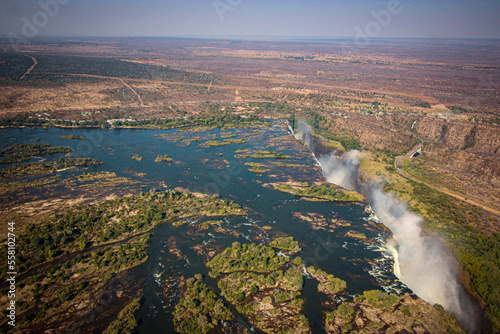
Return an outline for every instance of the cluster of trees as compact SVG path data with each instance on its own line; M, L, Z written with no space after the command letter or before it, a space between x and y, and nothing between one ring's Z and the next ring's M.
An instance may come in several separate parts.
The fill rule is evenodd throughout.
M217 296L214 291L210 289L199 279L191 278L186 281L187 290L184 297L180 299L173 313L175 329L181 333L210 333L220 322L225 321L233 320L234 316L231 312Z
M320 186L312 186L303 188L299 188L293 187L287 184L283 184L275 187L275 190L278 190L282 192L290 193L297 196L308 197L312 197L321 199L325 199L333 201L357 201L360 199L356 196L348 194L341 190L333 186L328 186L324 185Z
M475 240L470 239L469 247L459 247L462 264L466 270L470 275L472 289L477 293L488 307L496 331L500 329L500 287L498 283L498 277L500 277L500 232L491 236L477 235ZM475 246L471 249L472 244Z
M17 164L1 170L0 173L4 178L10 178L23 176L28 175L38 175L52 173L56 172L57 170L79 166L84 167L103 164L104 162L89 158L74 158L64 159L62 158L56 161L42 162L38 162L23 164Z
M234 242L232 247L228 248L218 255L207 264L208 268L212 269L211 276L216 277L220 276L220 273L230 273L236 271L249 271L263 273L270 272L278 269L290 260L288 257L277 256L273 248L263 245L250 244L250 245Z
M121 87L112 89L112 88L101 90L99 93L109 95L113 98L123 103L129 103L132 101L138 101L137 97L134 92L124 86ZM151 101L149 93L147 98L143 95L144 91L139 92L139 88L133 87L134 91L138 93L142 100L146 103ZM159 92L155 92L159 95Z
M276 289L282 292L281 297L287 296L287 298L279 301L282 302L298 297L303 285L302 269L298 266L291 266L287 271L277 270L273 271L267 275L241 271L235 271L224 276L219 280L218 285L222 292L223 296L233 303L240 303L250 296L258 293L261 291L266 291Z
M0 79L7 81L17 81L27 70L33 63L32 59L19 53L0 52Z
M131 121L117 121L113 123L114 127L126 126L131 127L151 127L168 129L173 128L197 126L226 128L235 127L246 127L267 125L262 118L254 115L245 118L229 113L223 113L223 114L199 116L192 116L180 118L169 118L155 119Z
M98 120L85 120L81 122L75 123L69 120L64 120L60 119L56 120L47 120L40 118L36 118L29 115L30 114L24 113L26 114L18 114L11 118L5 118L0 121L0 126L9 127L36 126L44 127L51 126L78 127L91 127L106 128L110 127L110 126L106 119Z
M324 271L320 269L316 269L313 267L308 267L307 270L319 283L318 287L318 291L328 294L339 294L347 288L347 283L331 274L328 274Z
M391 308L396 304L398 300L398 296L393 294L389 294L385 292L378 290L371 290L369 291L364 291L363 294L356 297L356 300L362 301L366 301L370 306L377 308Z
M20 271L64 253L86 248L93 244L105 243L145 231L160 223L181 217L202 216L218 216L223 209L228 214L245 214L245 211L235 204L221 199L209 196L198 198L187 192L181 192L173 190L168 190L164 192L157 192L141 193L137 195L103 202L96 206L86 206L76 207L63 214L58 214L50 219L50 223L36 224L28 224L25 228L24 233L19 236L18 247ZM137 255L138 248L134 250L131 256ZM6 248L1 251L6 252ZM128 254L128 250L123 250Z
M246 143L248 141L244 139L224 139L223 141L219 141L215 140L211 141L207 141L204 145L205 146L211 147L215 147L227 145L235 143L238 144Z
M413 105L415 106L424 108L428 108L428 109L432 108L432 105L428 102L420 102Z
M79 294L83 293L89 289L89 285L88 282L69 283L66 281L62 287L58 289L56 293L50 294L50 302L46 302L40 307L36 308L36 303L27 306L33 307L30 311L26 312L16 324L16 326L27 324L34 324L38 322L42 322L49 312L53 309L60 307L65 303L73 301ZM32 288L33 294L33 299L38 300L48 295L50 287L49 284L45 284L35 283ZM44 279L40 279L41 282Z
M284 250L290 251L294 253L301 252L301 248L297 240L296 242L292 236L289 237L283 237L275 238L269 245L272 247Z
M111 334L130 333L134 331L137 326L137 322L135 318L134 313L139 309L140 305L140 298L135 298L119 313L117 319L113 321L103 333L104 334Z
M494 117L496 118L482 119L481 118L481 122L489 124L493 124L500 125L500 118L498 117Z
M218 283L218 286L221 290L224 297L233 303L238 303L243 301L248 296L258 293L260 289L271 287L275 286L276 282L272 274L268 275L269 279L262 275L249 272L235 272L221 278Z
M166 154L165 155L161 156L163 155L158 155L156 159L155 158L155 162L159 162L163 161L167 162L171 162L174 160L171 158Z
M106 251L102 250L92 253L92 262L96 267L103 268L109 268L116 272L120 272L124 268L128 268L133 263L141 262L146 258L146 254L151 237L149 233L140 238L139 242L123 244L110 251ZM83 239L79 244L80 249L86 249L86 244Z
M225 274L219 281L218 285L226 298L234 303L240 302L250 295L255 294L262 290L269 289L279 288L284 291L300 291L303 285L302 270L300 266L292 266L284 272L278 269L291 261L288 257L278 256L271 247L252 244L249 245L236 242L231 246L218 255L206 265L212 269L217 269L215 277L221 276L220 272ZM275 239L275 247L280 246L294 250L300 249L297 242L291 238L279 238ZM284 300L294 298L298 295L290 294L291 297ZM289 295L285 293L281 296ZM263 273L270 273L266 275Z
M188 72L167 67L150 65L110 58L85 57L71 56L47 55L37 55L38 65L34 71L34 75L40 75L54 73L61 73L84 74L126 78L145 79L152 79L209 84L211 81L218 82L218 78L212 75L201 73Z
M7 118L0 120L0 126L10 127L29 126L53 126L76 127L121 128L119 127L149 128L162 128L167 129L183 127L201 126L226 128L239 127L265 126L269 124L258 116L254 115L245 118L229 113L223 113L223 114L193 117L171 118L158 118L139 120L128 120L116 121L111 125L106 119L94 120L86 120L76 123L69 120L55 120L53 121L32 117L28 114L18 114L11 118Z
M45 322L47 318L83 301L88 300L88 296L97 295L99 289L105 287L108 281L118 274L138 265L147 259L147 248L151 237L148 233L128 240L126 244L109 246L100 248L95 252L79 253L75 256L71 254L62 257L41 274L29 277L19 282L19 287L24 290L20 297L25 303L20 304L20 309L26 310L17 323L23 332L25 326ZM108 328L108 333L122 333L125 329L132 330L136 325L133 313L138 306L138 299L121 311L116 320ZM33 303L32 300L43 300L43 303Z
M291 263L289 258L276 255L270 246L256 246L255 244L245 245L235 242L232 247L228 248L212 260L207 266L212 269L216 268L224 273L218 281L218 286L227 300L234 304L238 311L249 318L256 327L267 333L282 333L293 328L298 333L308 332L310 329L308 320L301 312L304 301L300 298L303 285L303 271L299 261ZM262 304L272 305L274 310L263 309ZM288 240L282 244L289 246L292 241L287 238L282 238ZM280 269L284 266L288 267L285 271ZM214 276L221 276L218 270ZM276 243L281 245L281 239Z
M302 302L302 299L298 298L302 294L298 291L290 291L279 289L275 289L273 293L274 301L275 299L278 303L282 303L291 300L296 300ZM297 308L301 308L302 306L298 304L297 303Z
M132 157L132 159L138 161L142 161L143 159L143 157L138 155L139 154L134 154Z
M276 254L271 247L252 244L241 244L235 241L232 246L226 249L206 265L213 270L210 275L218 278L218 286L222 291L221 295L234 305L240 314L245 315L254 326L267 333L278 333L291 332L304 333L310 331L310 326L306 317L301 313L304 303L301 294L304 282L303 277L302 261L298 257L291 261L290 257ZM276 238L274 244L278 248L287 248L296 250L298 245L293 238ZM273 310L262 306L262 304L269 305Z
M257 109L261 113L269 115L276 114L292 114L296 112L295 106L285 103L277 101L271 102L252 102L248 105L253 109Z
M451 105L446 107L448 108L448 109L455 112L464 113L477 113L477 111L466 108L462 106L456 105Z
M474 147L476 144L477 138L477 130L478 130L476 125L474 125L470 131L465 137L465 141L464 143L463 150Z
M9 147L5 149L0 152L0 163L4 164L9 163L27 161L33 157L33 156L37 156L49 154L68 153L74 151L74 150L68 147L63 146L53 147L49 144L24 144L20 145L14 145Z
M278 153L273 151L258 151L254 154L250 155L250 157L255 158L253 159L266 158L283 159L287 159L291 158L291 157L281 152Z
M83 140L84 138L83 136L71 134L72 135L65 136L61 136L61 139L68 140Z

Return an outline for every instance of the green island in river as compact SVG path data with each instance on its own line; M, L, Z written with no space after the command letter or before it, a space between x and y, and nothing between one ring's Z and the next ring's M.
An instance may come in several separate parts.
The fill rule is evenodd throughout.
M234 306L240 314L246 316L252 325L266 333L309 333L311 329L308 321L303 312L302 290L305 273L301 258L277 253L273 248L290 250L289 255L300 253L300 248L293 237L275 239L268 246L264 245L234 243L207 263L211 277L217 278L221 296L204 286L202 274L187 280L184 292L174 311L175 327L179 333L207 333L222 323L233 320L234 316L223 304L221 297ZM326 333L370 333L380 331L391 333L409 332L416 331L438 333L462 333L460 325L439 306L432 306L408 294L399 296L376 290L366 291L351 302L344 301L339 297L345 295L346 282L313 267L308 267L307 272L313 279L318 281L318 291L328 296L334 310L326 315L325 328Z

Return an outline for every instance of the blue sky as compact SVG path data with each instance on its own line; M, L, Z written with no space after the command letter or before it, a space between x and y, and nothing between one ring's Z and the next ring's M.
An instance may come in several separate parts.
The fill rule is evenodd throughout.
M362 34L368 34L372 37L475 38L500 38L500 0L287 0L142 0L0 0L0 34L23 34L23 26L35 24L36 36L175 36L208 37L250 36L264 39L280 36L353 37ZM51 15L44 14L42 3L53 3L48 8ZM53 6L58 1L65 4L59 4L57 9Z

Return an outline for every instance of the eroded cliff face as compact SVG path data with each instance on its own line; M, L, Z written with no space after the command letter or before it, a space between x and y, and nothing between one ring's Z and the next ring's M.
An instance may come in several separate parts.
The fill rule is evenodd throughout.
M336 135L348 134L357 138L362 147L384 149L400 153L410 150L412 146L419 142L424 144L418 168L435 175L431 182L440 187L451 188L469 198L474 199L500 211L500 126L476 123L458 120L451 120L434 117L392 115L368 115L350 114L350 118L330 117L330 123L332 131ZM452 188L448 180L454 180Z
M455 150L464 150L471 153L479 154L494 155L500 153L500 127L496 125L479 124L462 121L451 121L440 119L436 119L425 117L418 120L414 127L417 133L426 140L438 143Z
M359 141L362 147L382 149L388 149L392 151L403 151L406 149L410 149L415 140L411 138L411 133L405 130L399 131L407 126L401 126L400 121L394 121L393 117L385 116L378 116L354 114L346 114L351 118L336 117L332 117L330 121L331 129L336 135L340 136L344 135L353 136ZM410 123L408 130L411 125Z
M426 117L417 121L415 128L418 135L428 144L423 147L424 161L422 168L428 168L440 173L451 174L457 178L459 186L457 190L472 198L479 200L483 203L494 208L500 208L500 127L493 125L474 124L469 122L438 120L431 120Z

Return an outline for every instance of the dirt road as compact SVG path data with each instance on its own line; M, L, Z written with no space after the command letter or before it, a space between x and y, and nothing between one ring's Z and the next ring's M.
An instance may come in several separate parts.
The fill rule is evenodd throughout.
M30 57L33 61L34 62L32 66L21 76L19 80L23 80L25 77L26 76L35 68L38 63L37 59L34 57L29 55L25 55L25 56Z
M152 79L122 78L88 74L62 73L52 73L55 74L60 74L73 76L97 78L105 79L118 80L123 79L132 82L160 83L172 85L181 85L199 87L216 88L222 90L230 90L247 91L256 91L269 92L269 87L256 87L232 85L228 85L226 86L210 84L194 83L171 81ZM308 87L313 87L340 90L352 90L360 92L375 92L381 94L396 96L417 98L427 100L433 99L433 97L414 95L410 94L380 91L372 91L356 88L323 84L315 83L305 83L296 81L277 79L263 78L243 76L235 76L239 78L250 78L256 80L264 81L275 85L292 84L301 84Z
M485 210L495 214L500 215L500 211L475 201L467 198L461 195L454 193L447 189L441 188L420 179L415 176L404 170L404 165L399 166L400 161L411 157L423 146L420 144L415 146L412 150L403 157L396 158L395 163L396 171L402 176L415 182L423 184L435 190L453 197L468 203L475 206L483 208Z
M140 96L133 88L120 78L115 78L120 81L136 95L140 103L141 108L144 104L142 98Z

